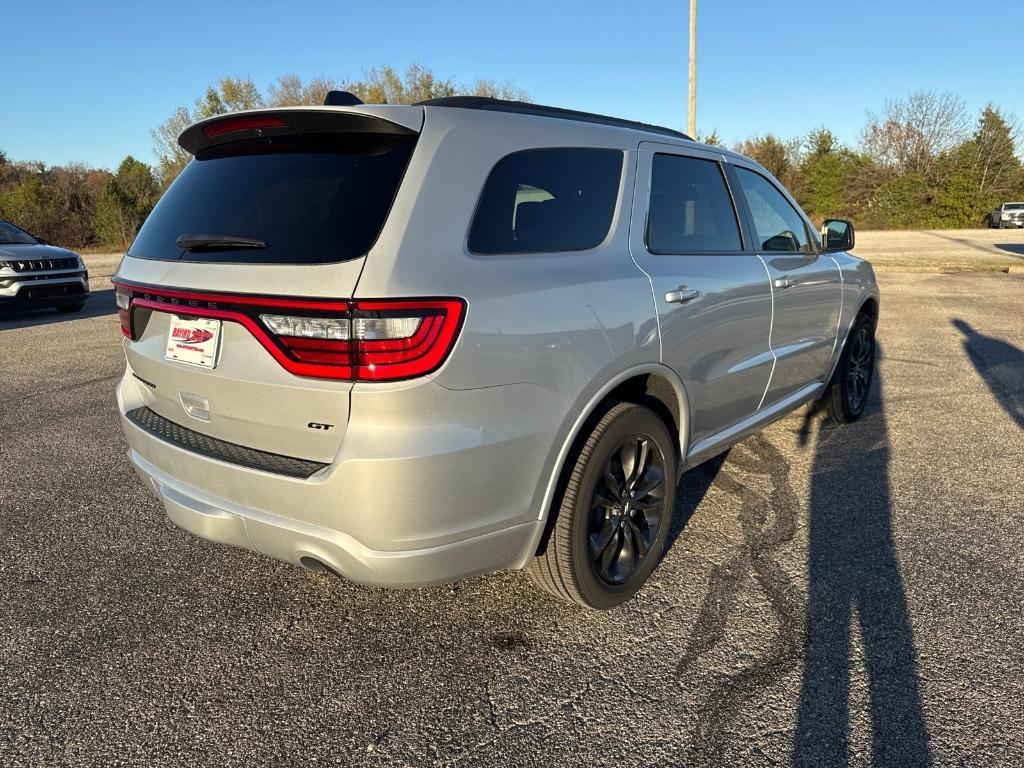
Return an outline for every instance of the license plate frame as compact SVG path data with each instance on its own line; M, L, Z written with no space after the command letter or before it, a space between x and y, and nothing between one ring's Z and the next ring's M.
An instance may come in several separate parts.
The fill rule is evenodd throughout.
M216 368L219 356L222 334L222 320L216 319L170 314L165 359L208 370Z

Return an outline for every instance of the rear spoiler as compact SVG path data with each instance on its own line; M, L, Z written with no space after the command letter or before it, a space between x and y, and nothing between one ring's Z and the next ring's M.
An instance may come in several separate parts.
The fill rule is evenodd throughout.
M423 125L423 108L416 106L396 106L368 105L355 107L308 107L256 110L221 115L195 123L183 131L178 138L179 145L193 155L207 148L235 141L265 136L292 135L310 133L353 133L399 135L417 135Z

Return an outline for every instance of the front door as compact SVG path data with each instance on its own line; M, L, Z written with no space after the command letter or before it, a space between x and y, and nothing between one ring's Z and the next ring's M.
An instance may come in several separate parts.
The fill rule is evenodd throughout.
M769 270L774 298L774 311L771 335L771 346L776 359L775 369L764 405L769 406L811 383L824 380L828 373L836 342L842 301L842 284L839 266L828 254L818 254L818 246L806 221L794 205L773 182L756 170L736 166L736 176L749 212L749 227L754 231L755 247Z
M646 142L639 144L640 159L634 197L630 242L632 257L651 279L659 321L663 361L681 377L689 400L689 442L691 446L757 412L769 382L773 364L769 334L772 316L772 293L765 266L746 242L724 169L725 158L717 153Z

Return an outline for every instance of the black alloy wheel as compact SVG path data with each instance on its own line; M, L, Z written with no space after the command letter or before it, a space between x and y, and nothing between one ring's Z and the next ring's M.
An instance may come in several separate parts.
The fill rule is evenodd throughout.
M545 543L528 570L532 578L544 589L567 601L597 609L608 609L625 601L640 589L660 560L663 553L673 510L678 468L677 459L678 436L668 419L637 403L607 401L585 425L565 466L559 492L551 512L550 530Z
M591 563L600 579L611 585L620 585L641 566L653 546L665 514L665 459L653 438L635 433L622 441L608 458L592 498L588 543Z
M876 349L874 319L863 312L857 318L846 342L841 359L828 389L822 399L825 405L829 419L838 424L846 424L857 420L863 413L868 402L875 371Z

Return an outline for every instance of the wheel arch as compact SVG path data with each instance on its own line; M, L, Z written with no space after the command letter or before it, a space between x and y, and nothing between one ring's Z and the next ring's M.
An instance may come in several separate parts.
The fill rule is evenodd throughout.
M877 326L879 311L879 301L875 296L869 295L861 302L856 313L855 312L854 318L861 314L866 314L872 318L873 323Z
M836 346L836 351L828 369L828 373L824 380L826 387L833 378L841 360L854 325L857 318L862 314L868 314L872 319L873 328L877 328L879 313L879 297L873 293L869 293L861 298L857 306L857 310L850 315L850 320Z
M690 417L689 401L683 382L673 370L659 363L650 363L626 369L610 379L589 398L563 439L557 458L549 473L538 516L538 530L524 560L519 567L525 567L536 554L542 552L550 533L554 518L551 514L552 505L564 480L567 460L580 439L585 439L584 428L592 419L602 404L610 400L633 402L651 408L665 420L670 431L675 433L678 453L677 470L683 466L688 445Z

